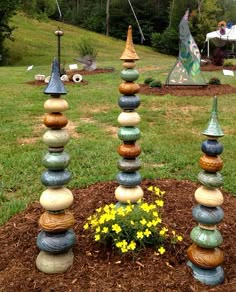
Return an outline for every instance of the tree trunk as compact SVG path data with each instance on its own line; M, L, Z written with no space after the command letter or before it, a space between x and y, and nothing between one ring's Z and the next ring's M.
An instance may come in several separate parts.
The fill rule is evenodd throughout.
M109 12L110 4L110 0L107 0L106 5L106 35L109 36L109 16L110 18Z

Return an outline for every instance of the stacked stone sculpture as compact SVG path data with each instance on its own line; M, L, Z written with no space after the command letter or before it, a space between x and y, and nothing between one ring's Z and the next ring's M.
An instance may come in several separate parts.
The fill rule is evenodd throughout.
M213 286L220 284L224 281L224 271L221 265L224 260L224 256L223 252L219 247L223 240L220 232L216 226L224 218L224 213L221 207L223 200L223 195L219 189L223 184L223 177L219 172L223 166L223 162L219 155L223 152L223 145L216 140L224 135L219 124L217 114L217 98L215 97L213 101L213 106L210 120L207 128L202 134L207 136L207 140L202 143L201 149L203 153L200 159L200 166L202 169L198 176L198 180L202 185L195 191L195 199L198 204L193 208L192 213L193 216L199 224L193 228L190 234L193 244L188 248L187 253L189 259L188 264L193 271L193 277L205 284Z
M48 169L41 175L41 182L46 188L40 198L40 204L45 210L39 220L39 224L41 231L37 237L37 246L41 250L36 260L36 266L42 272L51 274L64 272L73 264L73 253L71 249L75 243L76 237L74 231L71 229L75 222L73 214L67 210L73 202L73 194L65 185L71 180L71 174L67 169L70 162L70 157L64 149L64 146L69 142L70 138L68 131L64 128L68 122L66 116L62 113L68 109L68 102L60 96L67 93L60 79L59 64L55 58L52 66L52 72L50 81L44 93L51 96L44 104L44 108L46 112L44 119L44 125L48 128L43 137L43 141L48 147L48 151L43 158L43 165Z
M141 176L138 171L141 166L140 160L138 158L141 152L141 147L136 142L140 137L140 130L136 127L140 121L140 116L135 110L140 104L140 97L135 94L139 92L140 86L133 81L138 79L139 75L138 71L133 68L137 65L135 63L139 58L134 49L132 37L132 27L129 25L127 36L126 47L120 59L123 60L123 69L121 72L121 77L124 81L119 85L119 92L123 95L119 98L118 103L123 112L118 116L118 121L121 126L118 131L118 138L124 142L118 147L118 153L123 158L118 161L118 168L120 171L117 175L117 181L119 184L115 191L115 196L118 201L118 204L125 204L128 202L135 203L143 197L143 191L140 186L141 180Z

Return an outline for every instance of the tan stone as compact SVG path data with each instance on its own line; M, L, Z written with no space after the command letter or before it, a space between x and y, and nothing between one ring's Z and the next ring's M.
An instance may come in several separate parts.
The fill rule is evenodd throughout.
M131 203L135 203L140 199L142 198L144 193L143 192L142 188L139 186L134 187L132 188L128 188L121 185L120 186L116 188L115 192L115 196L118 201L123 203L127 203L127 201L130 201Z
M71 212L67 211L66 212L57 214L47 213L49 212L44 212L41 216L39 220L39 225L44 231L49 232L59 232L64 231L70 228L75 224L75 220L73 215Z
M52 112L56 113L61 112L68 110L69 106L66 100L62 98L56 98L52 97L52 98L47 99L45 103L44 102L44 107L45 111L49 113Z
M223 201L224 201L223 196L220 190L216 188L210 188L203 186L201 186L196 190L194 195L197 202L202 205L209 207L214 207L222 205Z
M121 126L134 126L138 124L139 124L139 123L141 119L138 113L136 112L121 112L118 118L118 121Z

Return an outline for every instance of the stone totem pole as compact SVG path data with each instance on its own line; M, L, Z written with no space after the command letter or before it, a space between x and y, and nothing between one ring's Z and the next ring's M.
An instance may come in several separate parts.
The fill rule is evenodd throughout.
M132 37L132 27L129 25L127 36L126 47L120 59L123 60L123 69L121 72L121 77L124 81L119 85L119 91L122 95L119 99L118 103L123 112L118 116L118 121L121 126L118 132L118 138L124 142L118 147L118 152L123 158L118 161L118 168L120 171L117 175L117 181L119 185L115 191L115 195L119 205L126 204L128 200L132 203L136 203L139 199L143 197L143 190L139 185L141 182L141 176L138 171L141 166L140 160L138 158L141 152L141 147L136 142L140 137L140 130L136 126L140 121L140 116L135 110L140 104L140 97L135 94L139 92L140 86L133 81L138 79L139 75L138 71L133 68L137 65L135 63L139 58L134 49Z
M41 250L36 260L36 266L42 272L51 274L64 272L73 264L73 254L71 249L75 242L76 238L74 231L71 228L75 222L73 214L67 210L73 202L73 195L71 191L64 186L71 180L71 173L66 169L70 162L70 156L64 150L64 146L70 141L70 136L67 130L63 129L68 123L66 116L62 113L68 109L68 102L60 96L67 93L60 79L59 64L55 58L52 66L52 72L50 81L44 93L51 96L44 104L44 108L46 112L44 119L44 125L48 128L43 137L43 141L48 147L48 151L43 158L43 165L48 169L41 175L41 182L47 188L42 194L40 198L40 204L45 210L39 220L39 225L42 230L38 235L37 240L37 247Z
M223 202L223 196L221 192L218 188L223 185L223 177L219 172L223 166L223 162L219 155L223 152L223 145L216 140L224 135L218 122L217 111L217 98L215 97L213 101L213 106L209 123L207 128L202 134L206 136L207 140L202 143L201 149L203 153L200 159L200 166L202 169L198 176L198 180L202 185L195 191L195 199L198 204L193 208L192 213L193 216L199 224L193 228L190 234L193 244L188 248L187 253L189 259L188 264L192 269L194 278L205 284L213 286L222 283L224 280L224 271L221 265L224 260L224 256L223 252L219 247L223 240L220 232L216 226L224 218L224 212L220 206Z

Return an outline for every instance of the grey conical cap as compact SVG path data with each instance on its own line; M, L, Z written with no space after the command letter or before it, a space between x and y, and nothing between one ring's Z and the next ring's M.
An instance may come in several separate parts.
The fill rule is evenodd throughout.
M213 104L212 108L211 117L208 124L207 128L201 133L204 135L214 137L220 137L224 136L224 135L223 131L222 131L218 121L217 110L217 99L216 95L213 99Z
M44 91L45 94L58 95L68 94L67 93L67 92L62 81L61 82L60 76L58 60L55 58L54 58L52 66L52 71L50 80L48 85Z

